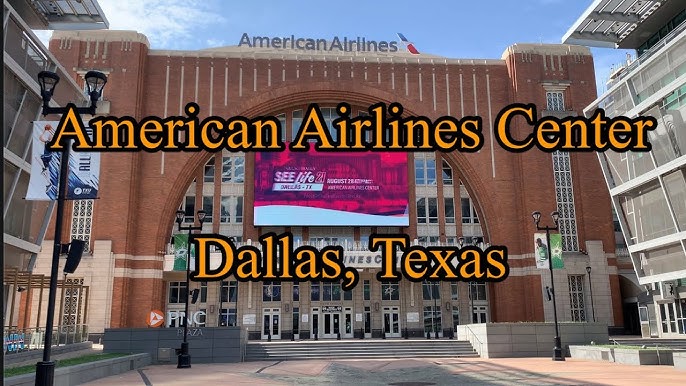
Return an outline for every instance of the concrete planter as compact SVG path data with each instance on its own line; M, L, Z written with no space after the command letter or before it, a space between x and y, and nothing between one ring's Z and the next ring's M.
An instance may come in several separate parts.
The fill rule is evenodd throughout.
M572 358L586 360L606 361L613 362L615 361L614 352L613 348L594 346L569 346L570 354Z
M56 368L54 374L54 385L59 386L77 385L113 375L119 374L140 368L151 364L150 354L144 353L142 354L136 354L123 357L113 358L66 367ZM31 386L35 384L35 373L4 378L4 385L11 386Z
M683 370L686 370L686 351L674 351L673 354L673 364L675 368Z
M624 364L639 365L673 365L673 350L669 349L622 349L618 348L614 350L615 362Z

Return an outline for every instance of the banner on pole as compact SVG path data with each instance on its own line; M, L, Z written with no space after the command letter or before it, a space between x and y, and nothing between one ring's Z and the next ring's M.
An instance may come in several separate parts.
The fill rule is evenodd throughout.
M188 246L188 234L174 234L174 251L175 255L174 262L173 271L185 271L187 268ZM194 271L195 263L195 249L194 245L191 245L191 251L190 269Z
M552 258L552 263L553 269L560 269L564 268L564 264L562 256L562 244L561 235L558 233L550 234L550 246L547 244L546 235L545 233L534 233L534 246L536 265L538 269L549 269L548 254L549 247Z
M51 140L59 121L35 121L33 125L32 142L31 172L26 199L41 201L56 200L58 195L58 189L61 153L60 151L51 151L46 144ZM100 152L76 152L70 151L68 184L66 194L67 199L94 199L98 197L100 162ZM88 135L92 137L92 132L91 128L86 128Z

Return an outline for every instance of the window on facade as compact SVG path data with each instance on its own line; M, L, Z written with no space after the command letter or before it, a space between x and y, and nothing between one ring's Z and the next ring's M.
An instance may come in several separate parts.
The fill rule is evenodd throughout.
M220 318L219 325L222 326L236 326L237 324L237 309L235 308L227 308L229 309L224 309L220 310Z
M461 198L462 222L463 223L479 223L479 222L476 210L472 204L470 198Z
M311 301L319 301L320 299L320 283L318 282L312 282L311 285Z
M298 282L294 282L293 285L293 301L299 301L299 284Z
M222 281L221 300L223 302L230 302L234 303L237 302L238 281L233 280L231 281Z
M426 204L426 198L417 198L417 222L420 223L427 223Z
M568 275L568 280L570 299L571 320L575 322L586 322L584 291L584 275Z
M337 131L332 123L335 119L339 118L336 112L335 108L324 107L320 109L325 124L330 134L333 141L337 141Z
M203 209L206 213L206 215L204 221L206 223L212 223L213 205L213 196L203 196Z
M200 291L200 303L206 303L207 301L207 296L208 286L207 282L201 282Z
M299 307L293 307L293 318L292 316L293 326L292 333L297 336L299 333L299 320L300 318Z
M440 242L440 237L438 236L418 236L417 239L418 243L423 244L429 243L432 244L436 244Z
M220 220L221 223L229 223L230 221L230 213L229 209L230 205L230 197L226 196L221 196Z
M428 155L421 153L416 153L415 164L415 181L416 185L436 185L436 160L433 158L424 158L427 157L433 157L433 155Z
M438 282L432 282L425 281L422 283L423 295L423 300L440 300L440 287Z
M233 182L234 183L244 183L244 157L240 156L222 156L222 182L225 183Z
M371 298L371 288L370 281L368 280L364 280L363 285L363 298L365 301L369 301Z
M552 92L548 91L550 92L546 92L547 104L547 109L551 111L565 111L563 92L557 92L559 91Z
M263 281L263 301L281 301L281 282L277 281Z
M382 295L382 300L399 300L399 284L397 283L382 283L381 287Z
M341 301L341 287L339 283L322 283L322 301Z
M444 205L445 221L447 224L451 224L455 223L455 216L454 199L451 197L445 197L444 200Z
M242 223L243 219L243 196L221 196L221 204L220 221L223 223Z
M235 223L242 223L243 221L243 198L242 196L238 196L237 198L236 196L236 215L235 219L236 219Z
M207 162L204 167L204 182L207 183L213 183L214 181L215 165L215 158L213 155Z
M344 299L344 300L349 301L349 300L353 300L353 291L351 290L347 291L343 291Z
M471 282L469 283L470 287L470 292L471 300L476 301L486 301L487 299L486 288L486 284L484 283L479 283Z
M433 197L428 198L417 198L417 223L438 223L438 215L437 198Z
M193 196L187 196L185 197L184 208L184 222L189 223L190 223L194 222L195 214L195 197Z
M294 110L292 113L292 130L291 141L295 139L303 120L303 110Z
M168 303L172 304L185 303L187 296L188 298L188 293L187 289L186 282L169 282L169 292Z
M286 135L287 123L286 114L280 114L275 117L279 120L279 121L281 128L281 139L284 143L286 140Z
M447 186L453 185L453 177L452 170L450 166L446 161L442 161L442 174L443 184Z
M424 307L424 319L425 333L430 332L436 332L441 330L441 309L440 305L437 306L429 305Z
M451 283L451 300L455 301L459 300L458 283Z
M428 207L428 219L429 223L438 223L438 215L437 198L429 198L427 199Z

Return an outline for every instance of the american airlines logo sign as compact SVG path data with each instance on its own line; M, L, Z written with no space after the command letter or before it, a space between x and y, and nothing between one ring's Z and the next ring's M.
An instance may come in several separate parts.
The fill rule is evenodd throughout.
M297 37L294 34L289 37L277 37L251 36L247 33L243 33L238 45L239 47L246 46L253 48L261 48L284 49L310 51L329 51L352 52L380 52L389 53L398 52L400 47L405 47L407 51L413 54L420 54L412 43L405 38L403 34L398 33L399 41L382 41L368 40L364 37L357 37L353 40L346 37L341 38L334 36L332 40Z

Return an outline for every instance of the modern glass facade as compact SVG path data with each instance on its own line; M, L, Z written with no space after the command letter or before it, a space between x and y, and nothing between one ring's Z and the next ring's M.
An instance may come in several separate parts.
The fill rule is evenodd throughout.
M650 48L642 51L639 58L625 68L613 82L609 90L584 111L590 117L597 108L605 109L607 116L651 116L657 119L657 128L648 132L652 148L650 152L599 153L599 158L619 221L639 283L650 296L639 300L639 312L644 336L681 336L685 333L686 302L681 295L686 295L686 197L686 20L682 18L670 20L670 32L665 34L660 41L652 42Z
M81 87L75 82L72 77L33 33L32 28L47 28L47 25L30 25L25 21L28 16L31 20L44 15L27 15L26 12L38 12L33 9L25 7L23 2L4 1L3 37L4 41L3 92L3 191L4 195L3 228L3 265L5 269L15 269L21 271L31 271L47 229L54 203L49 201L30 201L25 199L30 177L31 163L37 161L31 159L31 135L34 121L43 119L41 113L42 101L36 75L44 70L56 72L61 79L51 101L51 106L63 106L70 102L80 105L87 102ZM4 282L5 306L10 310L12 303L19 304L21 297L13 288L16 283ZM16 328L19 322L18 313L14 312L10 318L5 319L5 328ZM9 314L3 310L4 316Z

